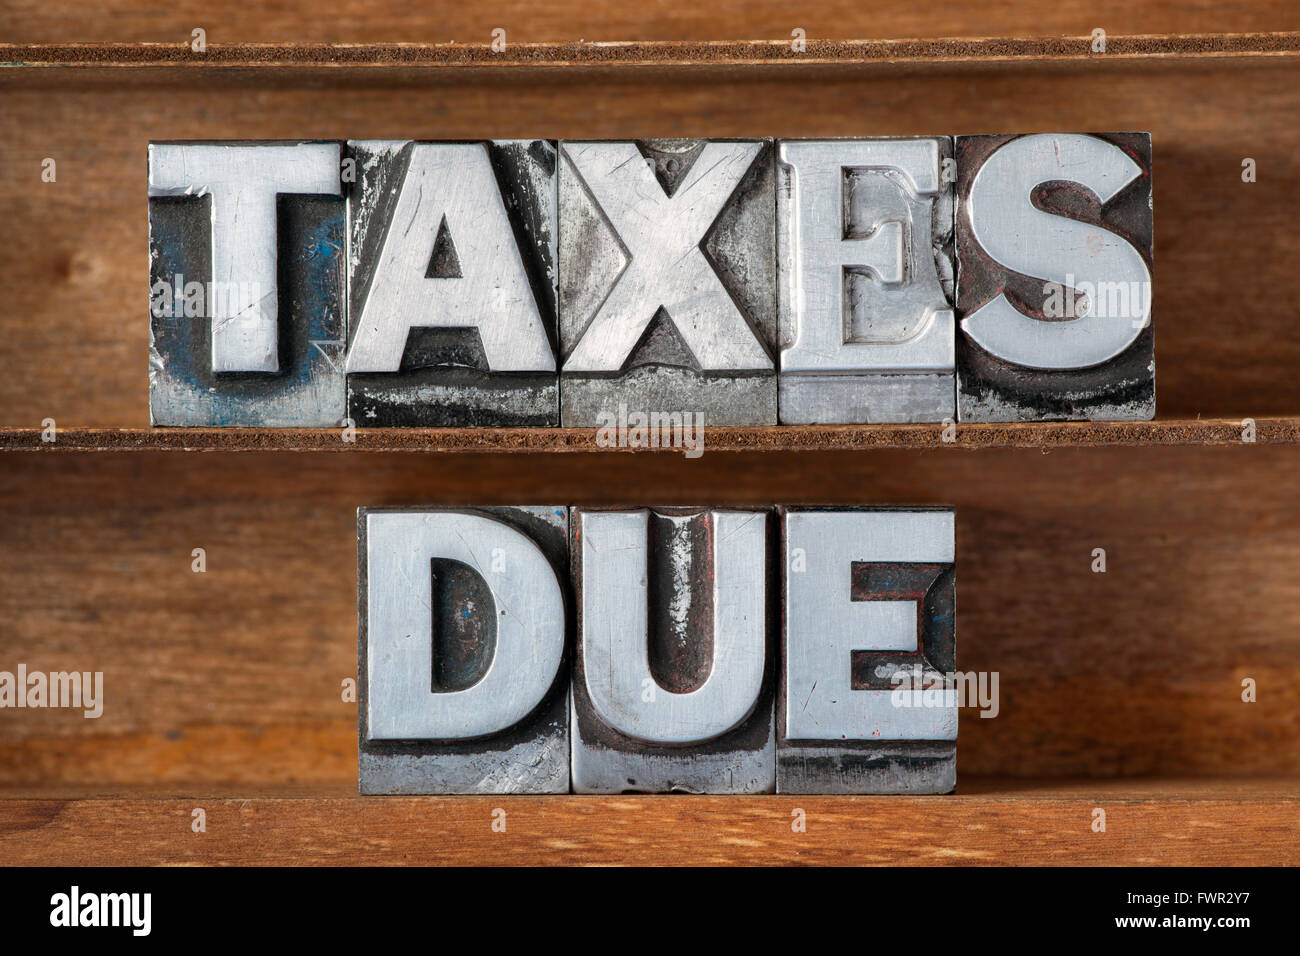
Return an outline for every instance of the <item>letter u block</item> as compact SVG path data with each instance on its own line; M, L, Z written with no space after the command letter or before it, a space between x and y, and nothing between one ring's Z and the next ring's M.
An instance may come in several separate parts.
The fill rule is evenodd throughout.
M572 788L579 793L662 792L719 793L766 793L775 788L773 593L767 585L772 567L769 552L771 510L671 509L608 510L578 509L573 514L571 547L578 619L577 649L572 687Z
M359 788L366 794L563 793L569 791L568 615L566 605L568 508L552 506L434 510L411 508L362 508L358 514L359 582Z

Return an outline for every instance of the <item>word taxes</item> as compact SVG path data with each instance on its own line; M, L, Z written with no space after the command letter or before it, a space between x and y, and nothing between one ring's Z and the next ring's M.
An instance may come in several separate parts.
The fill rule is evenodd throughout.
M1152 280L1153 223L1150 137L1146 132L804 140L194 142L149 145L151 420L157 426L534 426L611 427L619 415L675 414L713 425L1151 419L1155 410Z

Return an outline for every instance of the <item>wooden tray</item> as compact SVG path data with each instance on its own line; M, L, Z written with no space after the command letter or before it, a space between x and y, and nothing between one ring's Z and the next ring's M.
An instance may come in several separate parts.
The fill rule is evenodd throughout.
M844 12L837 34L922 36L905 41L811 41L803 58L788 52L785 7L754 7L755 33L778 41L703 43L749 21L729 2L707 16L673 3L663 24L625 10L622 35L663 42L595 43L570 5L497 4L486 16L452 13L446 27L473 44L387 45L368 20L340 31L357 46L331 45L303 6L210 22L207 59L196 63L181 40L208 17L180 10L146 39L142 12L70 25L36 7L0 47L0 139L11 175L0 179L0 210L14 240L0 246L0 581L0 668L103 669L108 703L98 721L61 711L0 712L0 863L365 862L876 862L1297 863L1300 832L1300 504L1300 353L1295 182L1300 182L1300 34L1261 32L1300 24L1293 4L1270 1L1236 13L1235 33L1179 34L1187 4L1109 5L1109 23L1134 25L1094 56L1086 38L1017 36L1028 21L1045 35L1079 30L1078 5L1017 3L979 20L1007 34L991 40L960 10L926 22L915 10ZM709 429L702 458L598 449L588 429L361 431L350 445L334 430L148 429L144 148L149 139L718 135L830 136L1066 129L1150 129L1155 153L1157 422L960 427L950 446L935 426ZM958 795L938 798L356 798L355 705L340 700L341 681L355 674L355 508L360 505L508 503L944 503L958 508L960 668L1001 672L1002 713L993 721L962 715ZM437 38L429 11L373 5L388 34ZM495 11L530 39L493 58L484 26ZM208 834L190 833L190 808L209 810ZM1092 807L1108 808L1108 833L1090 832ZM491 833L490 810L509 809L508 833ZM40 160L57 158L58 183L40 183ZM794 806L808 810L808 834L789 832ZM193 547L207 549L207 574L190 573ZM1258 183L1241 182L1242 158L1257 159ZM1096 547L1107 549L1108 573L1089 571ZM1245 677L1258 682L1258 703L1241 702ZM74 45L71 30L117 43ZM1243 418L1256 420L1256 442L1242 442ZM39 432L48 417L59 427L52 445Z

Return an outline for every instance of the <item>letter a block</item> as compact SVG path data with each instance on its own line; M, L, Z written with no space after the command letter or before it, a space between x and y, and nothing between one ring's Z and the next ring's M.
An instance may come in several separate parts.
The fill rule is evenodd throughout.
M785 508L781 509L784 570L782 674L778 692L777 793L843 794L946 793L955 787L957 708L955 685L955 556L953 512L943 509Z
M351 238L350 287L350 343L347 364L349 414L356 426L553 426L558 424L558 381L555 358L556 316L556 155L554 143L540 140L451 143L349 141L346 170Z
M1146 133L957 136L958 200L956 224L960 326L957 345L959 419L974 422L1066 420L1145 420L1155 417L1155 382L1151 292L1153 237L1150 135Z
M777 424L777 378L773 359L776 336L773 162L771 140L658 140L617 142L562 142L559 178L560 254L560 324L562 353L562 423L567 427L606 426L621 418L620 409L644 415L700 413L708 425L756 425Z
M460 510L359 509L359 791L369 794L559 793L569 792L568 670L566 656L567 509L563 507L496 507Z
M154 143L149 146L150 345L150 415L155 426L327 427L341 424L346 414L343 351L345 323L344 203L341 193L339 143Z
M572 788L579 793L659 792L772 793L775 781L774 658L769 625L773 605L768 588L770 511L673 509L609 511L575 510L571 544L578 609L577 651L572 689Z

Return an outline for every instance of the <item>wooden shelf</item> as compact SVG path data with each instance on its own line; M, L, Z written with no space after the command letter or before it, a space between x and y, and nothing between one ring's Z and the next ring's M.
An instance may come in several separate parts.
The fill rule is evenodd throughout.
M266 10L225 2L204 5L200 16L192 4L165 6L129 2L98 9L68 0L51 0L6 11L6 41L149 41L185 39L196 24L207 26L210 41L299 41L367 43L396 40L486 43L494 26L505 28L511 41L622 41L626 40L701 41L738 38L788 38L794 26L802 26L810 38L1057 36L1103 26L1113 35L1275 31L1300 28L1300 14L1291 0L1254 0L1250 4L1208 5L1201 0L1166 0L1138 5L1126 0L1006 0L997 4L920 5L892 0L871 4L819 3L797 9L775 0L720 0L704 5L688 0L661 0L653 4L590 5L560 0L541 4L527 0L481 0L473 4L414 4L393 0L367 0L366 4L323 18L312 0L281 0Z
M188 40L165 43L0 43L0 69L91 68L176 68L195 69L306 68L421 69L425 70L595 67L600 69L705 67L730 68L764 65L852 67L884 65L894 69L912 66L949 68L968 65L1094 61L1150 61L1192 57L1256 58L1300 55L1300 32L1122 35L1108 36L1105 54L1093 53L1091 36L1008 38L928 38L876 40L832 40L808 38L804 50L794 52L790 40L602 42L512 42L500 53L492 51L489 38L474 43L211 43L201 55L191 50Z
M144 157L150 140L231 138L264 139L717 136L809 137L1060 130L1065 103L1071 129L1149 129L1155 154L1156 262L1154 284L1158 429L1184 420L1287 419L1300 414L1300 339L1292 334L1286 303L1300 297L1300 236L1291 223L1300 129L1292 120L1300 109L1300 32L1109 38L1105 56L1084 53L1081 38L866 41L809 47L825 64L806 75L773 43L521 44L498 60L480 44L222 46L214 29L208 63L228 63L230 69L17 67L1 70L0 137L16 156L36 157L32 181L16 176L0 182L0 206L14 234L34 238L0 249L0 273L12 276L0 317L0 426L32 427L45 419L89 427L145 428L148 424L147 244ZM90 48L104 52L103 63L170 63L187 48L175 43L7 47L0 59L10 63L88 62ZM687 77L677 68L641 69L638 63L691 65L704 54L729 68ZM317 66L243 68L258 49L264 62L293 61ZM39 182L40 157L58 160L57 182ZM1258 182L1240 181L1244 156L1257 160ZM480 65L436 67L456 50ZM542 62L568 63L581 53L591 66L551 67ZM571 440L535 439L551 447Z
M57 428L55 442L45 442L41 428L0 429L0 451L178 451L399 452L548 453L656 452L682 454L682 448L607 448L597 444L597 430L569 428L451 428L357 429L347 442L341 429L156 428L152 429ZM705 427L702 451L837 451L920 448L1055 448L1121 445L1243 445L1243 421L1191 421L1012 424L970 424L958 426L952 441L944 441L942 424L851 426ZM1263 419L1255 423L1255 444L1300 444L1300 419Z
M1300 862L1300 780L1021 781L993 779L964 783L960 793L939 797L678 796L568 797L360 797L341 789L248 793L233 789L173 791L171 795L43 796L14 792L0 795L0 865L179 865L183 864L508 865L564 864L697 865L811 864L976 865L980 864L1159 865L1294 865ZM206 833L191 832L192 810L200 806L206 813ZM792 810L805 810L807 832L792 833ZM1091 831L1095 807L1106 810L1106 832ZM496 807L506 810L506 832L491 829Z
M953 506L956 513L959 669L1000 673L1001 712L992 720L961 713L959 783L974 776L1229 778L1300 774L1300 578L1300 513L1295 500L1296 447L1223 446L992 447L973 453L887 449L859 452L625 455L183 454L156 451L4 454L0 476L0 669L103 671L106 705L99 720L59 710L7 712L0 740L0 787L29 784L48 789L79 783L129 790L142 785L257 788L291 786L355 787L357 711L339 692L357 667L356 510L359 506L519 504L755 506L820 503ZM191 573L192 548L206 549L206 573ZM1242 680L1258 684L1258 703L1242 703ZM1096 547L1107 552L1107 573L1091 571Z

